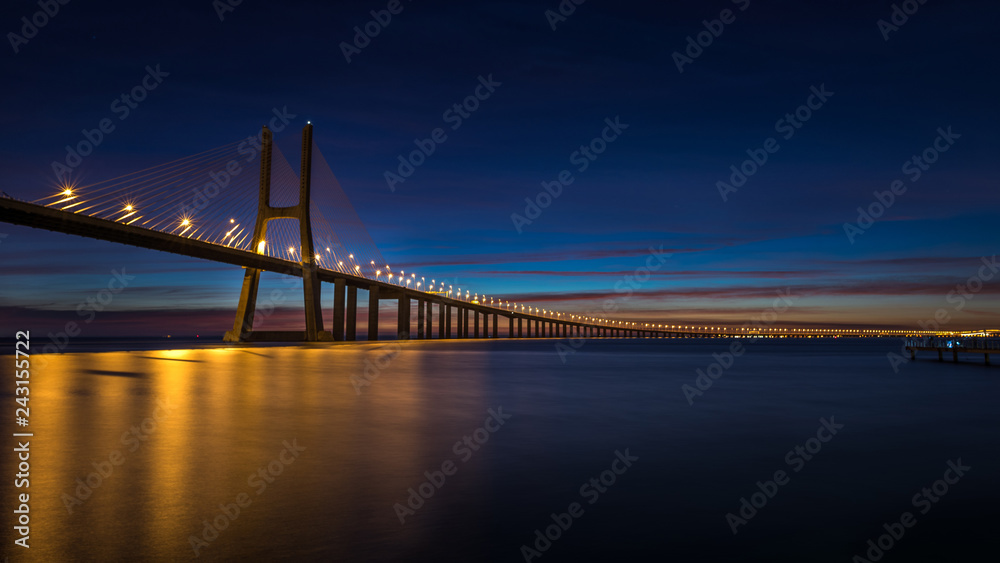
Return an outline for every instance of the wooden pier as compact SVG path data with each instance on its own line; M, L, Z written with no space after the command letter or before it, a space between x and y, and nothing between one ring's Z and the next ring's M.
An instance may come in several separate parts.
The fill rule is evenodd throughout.
M986 365L990 365L990 353L1000 353L1000 339L973 337L926 337L924 338L913 338L905 340L905 348L910 354L910 360L916 360L916 351L937 351L938 361L944 361L944 353L950 353L954 362L958 362L959 353L976 354L983 354Z

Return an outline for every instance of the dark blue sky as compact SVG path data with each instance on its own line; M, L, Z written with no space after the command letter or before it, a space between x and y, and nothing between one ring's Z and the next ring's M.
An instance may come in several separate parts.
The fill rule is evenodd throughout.
M243 2L220 20L211 0L166 3L69 2L24 44L8 35L3 61L2 191L28 201L52 194L55 184L51 164L107 117L117 126L73 174L89 182L196 153L252 134L281 107L296 116L277 140L294 163L300 128L310 119L319 146L389 264L430 277L447 277L476 291L572 313L598 309L605 298L616 299L624 317L675 323L740 324L769 309L777 290L790 290L800 297L779 324L915 327L944 308L951 328L997 326L1000 284L979 274L997 251L1000 196L996 190L999 118L996 105L999 7L995 2L929 0L885 39L877 21L891 21L894 2L611 2L587 0L553 30L544 12L559 9L559 2L408 2L348 64L341 48L389 2ZM106 285L111 269L124 267L137 278L115 301L94 334L224 331L230 321L242 275L237 268L0 223L0 303L6 331L28 322L56 326L76 318L75 307ZM440 127L448 137L406 181L389 190L384 174ZM564 169L574 178L538 217L518 231L512 218ZM903 190L872 226L850 240L843 227L899 179ZM170 74L123 120L110 103L141 82L149 65ZM733 19L679 72L674 56L728 8ZM628 126L584 171L573 153L592 142L616 116ZM445 111L475 92L480 76L500 84L455 130ZM628 297L614 288L660 247L673 255ZM734 193L718 186L773 137L766 162ZM10 1L0 9L3 31L17 33L39 8L35 2ZM935 144L944 150L931 165L904 164ZM948 292L975 279L960 301ZM799 110L800 128L781 120ZM816 98L811 88L833 94Z

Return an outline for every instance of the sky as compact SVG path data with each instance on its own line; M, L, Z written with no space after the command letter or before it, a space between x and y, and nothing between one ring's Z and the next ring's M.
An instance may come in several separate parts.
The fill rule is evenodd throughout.
M7 1L0 10L4 34L0 191L27 202L54 194L57 184L53 162L67 163L67 145L76 145L106 118L115 126L70 174L74 181L94 182L247 138L278 113L290 122L275 138L291 162L298 162L298 133L309 120L322 153L388 263L428 278L446 279L474 292L571 314L594 312L613 301L612 318L681 324L740 325L772 311L778 295L794 296L775 327L999 328L1000 298L996 260L1000 195L996 189L1000 122L996 103L999 5L989 1L764 2L757 0L697 2L514 1L502 2L284 2L203 0L165 3L69 2L43 18L39 2ZM242 279L240 268L0 222L0 324L9 333L28 325L51 331L82 318L77 309L105 289L117 270L135 278L86 327L87 335L221 334L231 326ZM301 307L291 301L273 317L273 326L301 324ZM420 145L434 147L411 172L399 166ZM147 81L144 100L126 108L119 98ZM264 286L279 287L285 282L270 274Z

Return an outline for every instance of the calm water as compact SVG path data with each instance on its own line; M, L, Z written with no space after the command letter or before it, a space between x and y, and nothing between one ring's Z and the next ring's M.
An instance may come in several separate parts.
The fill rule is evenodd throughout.
M30 551L14 546L11 525L4 526L4 552L13 561L193 560L192 536L198 538L198 560L443 561L525 561L521 546L547 548L531 561L851 561L907 510L917 518L881 561L993 561L1000 516L1000 367L984 367L980 356L956 365L923 359L893 371L885 357L897 341L771 341L752 344L691 406L680 389L729 347L726 341L589 341L563 363L548 341L364 343L351 345L123 351L37 356L31 380ZM734 535L726 518L778 471L790 476ZM971 468L934 503L912 498L944 476L949 459ZM4 523L12 522L16 461L10 449L1 458ZM12 357L1 362L4 430L14 433ZM553 542L536 538L574 503L583 511ZM411 513L396 514L426 479L427 471L442 485ZM823 417L843 427L825 443L814 440ZM806 461L792 450L798 445L819 447ZM580 487L603 474L607 485ZM617 451L637 459L615 463Z

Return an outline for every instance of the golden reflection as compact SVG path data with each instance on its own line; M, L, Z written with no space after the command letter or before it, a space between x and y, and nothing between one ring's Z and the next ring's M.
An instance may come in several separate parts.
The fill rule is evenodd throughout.
M203 538L206 524L221 517L227 527L201 549L201 559L218 560L238 555L281 554L275 542L275 523L298 543L318 543L333 560L351 558L369 542L387 542L402 532L391 506L406 502L407 488L420 486L425 471L439 469L443 460L459 460L452 450L455 441L481 424L487 408L483 355L427 351L428 342L381 342L322 347L302 346L51 355L33 369L31 395L31 481L32 547L25 561L162 559L183 560L194 558L190 537ZM339 533L356 528L358 511L372 512L369 535ZM244 492L251 502L232 521L222 513ZM291 464L276 462L291 442L304 448ZM0 464L9 475L14 473L10 455L2 457ZM4 498L13 498L12 481L0 485ZM0 377L10 376L11 362L2 362ZM418 516L432 523L433 509ZM404 529L409 535L421 529L419 524Z

